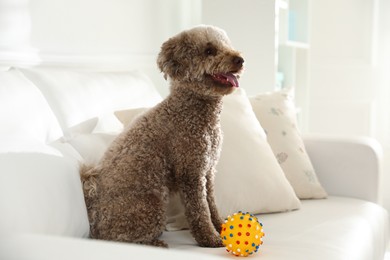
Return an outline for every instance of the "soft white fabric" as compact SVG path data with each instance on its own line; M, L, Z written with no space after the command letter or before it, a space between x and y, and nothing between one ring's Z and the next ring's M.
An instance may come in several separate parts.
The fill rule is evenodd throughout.
M326 198L327 194L318 179L308 156L297 126L296 111L291 91L277 91L260 94L250 99L252 106L257 118L267 134L267 139L273 151L287 178L293 187L295 192L300 199L322 198Z
M7 143L0 139L3 149L9 152L0 152L0 232L31 232L45 234L63 235L81 237L87 236L89 232L89 225L78 170L78 164L79 156L70 145L57 142L51 145L47 145L31 140L27 142L17 142L21 140L9 140L7 148L3 146Z
M54 140L62 135L62 131L52 111L44 97L38 88L27 79L18 71L14 69L10 69L9 71L0 71L0 136L16 136L32 138L42 142L46 142Z
M99 162L102 157L109 146L116 137L116 134L92 133L90 134L78 134L69 139L68 142L70 144L76 149L83 159L83 163L93 165Z
M122 123L124 127L128 126L133 120L144 112L148 110L148 108L137 108L133 109L129 109L127 110L115 111L114 113L115 115L118 119Z
M95 129L98 123L99 119L98 117L94 117L75 125L68 129L69 134L70 132L70 137L80 134L87 134L92 133ZM66 140L66 139L67 138L63 139Z
M388 214L382 207L370 202L348 198L330 196L327 200L304 200L300 210L282 213L256 215L262 224L265 234L263 245L259 247L259 252L249 257L253 259L276 260L300 260L304 259L327 260L344 260L348 259L361 260L383 260L383 255L387 245L388 237ZM172 249L180 249L187 252L201 252L213 255L222 255L229 257L223 248L212 249L198 247L188 231L178 231L174 232L165 232L162 237Z
M61 138L62 141L70 144L80 154L83 163L90 164L96 164L101 158L108 147L117 135L116 133L93 133L98 123L99 119L97 118L92 118L70 128L69 127L68 137Z
M71 128L93 118L99 119L95 128L95 132L119 132L123 127L113 114L113 111L123 109L139 107L152 106L161 100L161 98L148 78L141 73L135 71L131 72L98 72L78 71L55 69L23 69L22 72L32 81L38 86L48 101L58 120L67 138L72 135Z
M117 137L118 133L93 133L97 122L97 118L94 118L74 127L72 127L71 132L71 136L63 139L70 144L76 149L83 159L84 163L92 165L98 163L113 140ZM115 116L120 120L124 127L126 126L134 119L139 115L146 111L149 108L136 108L132 109L129 109L117 111L114 112Z

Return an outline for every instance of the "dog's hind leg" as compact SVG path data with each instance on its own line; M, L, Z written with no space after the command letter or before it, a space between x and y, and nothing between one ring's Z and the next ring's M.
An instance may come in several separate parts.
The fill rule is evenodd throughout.
M168 246L165 242L159 239L165 228L166 222L166 210L168 202L169 191L165 188L159 195L153 194L146 196L142 196L144 201L142 203L143 207L136 213L137 214L138 221L136 221L135 225L139 225L135 228L138 238L134 241L137 243L167 248Z
M165 213L168 200L168 191L161 191L163 192L150 191L146 194L128 194L125 196L110 196L110 200L101 209L101 216L96 228L100 231L98 239L110 240L114 241L136 243L163 247L167 247L166 243L158 239L165 227L166 219Z

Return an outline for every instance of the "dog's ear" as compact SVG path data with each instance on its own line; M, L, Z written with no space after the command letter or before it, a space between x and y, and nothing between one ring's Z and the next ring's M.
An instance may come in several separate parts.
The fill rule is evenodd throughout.
M177 51L178 37L173 37L162 44L161 49L157 59L157 64L160 70L164 75L165 80L168 76L171 78L175 78L178 76L179 72L179 67L180 67L176 59L175 54Z
M188 61L188 56L187 49L188 45L186 44L188 36L183 33L171 38L162 44L160 52L157 59L157 64L160 70L160 71L164 73L164 77L166 80L168 76L173 79L179 79L179 78L183 79L185 72L185 65Z

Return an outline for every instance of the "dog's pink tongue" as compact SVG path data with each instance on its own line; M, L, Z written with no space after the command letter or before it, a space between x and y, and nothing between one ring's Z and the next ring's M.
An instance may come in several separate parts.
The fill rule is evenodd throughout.
M227 81L232 84L232 86L239 88L237 87L239 87L239 83L236 76L234 74L230 73L223 73L223 76L226 77Z

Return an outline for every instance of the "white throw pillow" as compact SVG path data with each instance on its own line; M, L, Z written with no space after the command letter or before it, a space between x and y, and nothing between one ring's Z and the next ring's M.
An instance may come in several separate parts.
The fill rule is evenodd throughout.
M301 199L322 198L326 198L327 194L319 182L300 135L297 124L295 105L291 91L282 91L260 94L250 99L254 111L261 125L267 133L267 139L272 149L288 180L289 180L297 195Z
M265 213L286 211L300 208L300 202L275 158L269 145L266 140L266 136L257 119L252 109L250 102L243 89L238 89L231 95L224 97L224 102L221 117L221 127L224 134L221 156L217 166L217 172L215 182L215 194L220 213L224 217L240 210L250 212L254 214L259 213Z
M61 138L61 142L70 144L78 152L82 159L81 162L88 164L96 164L101 158L105 152L108 147L117 135L116 133L94 133L95 128L98 122L98 118L93 118L70 128L69 127L69 132L67 137Z
M249 100L246 96L244 90L238 89L232 94L224 98L223 110L221 116L221 126L224 136L221 156L217 168L217 173L215 181L215 194L218 208L222 217L224 217L240 210L254 213L263 213L278 212L298 209L300 206L300 202L275 158L269 145L266 140L265 134L252 110ZM175 215L168 219L167 230L176 230L184 228L186 224L183 213L179 214L180 206L176 205L171 205L169 211ZM127 124L138 114L133 110L116 112L122 123ZM139 113L144 110L138 110Z
M125 127L129 125L133 120L144 112L148 110L150 108L137 108L133 109L117 111L114 112L115 115L123 125Z
M82 158L83 163L90 165L97 164L103 156L105 152L112 142L117 136L116 134L94 133L89 134L79 134L72 136L74 137L66 141L79 153Z
M93 165L98 163L103 156L105 152L120 132L114 133L94 133L94 128L97 122L97 118L96 118L86 121L81 124L71 128L71 136L67 138L63 138L63 141L68 143L72 145L75 150L80 154L82 158L84 163ZM133 108L135 109L130 109L118 111L115 111L114 114L123 125L124 127L128 125L132 120L149 108Z

